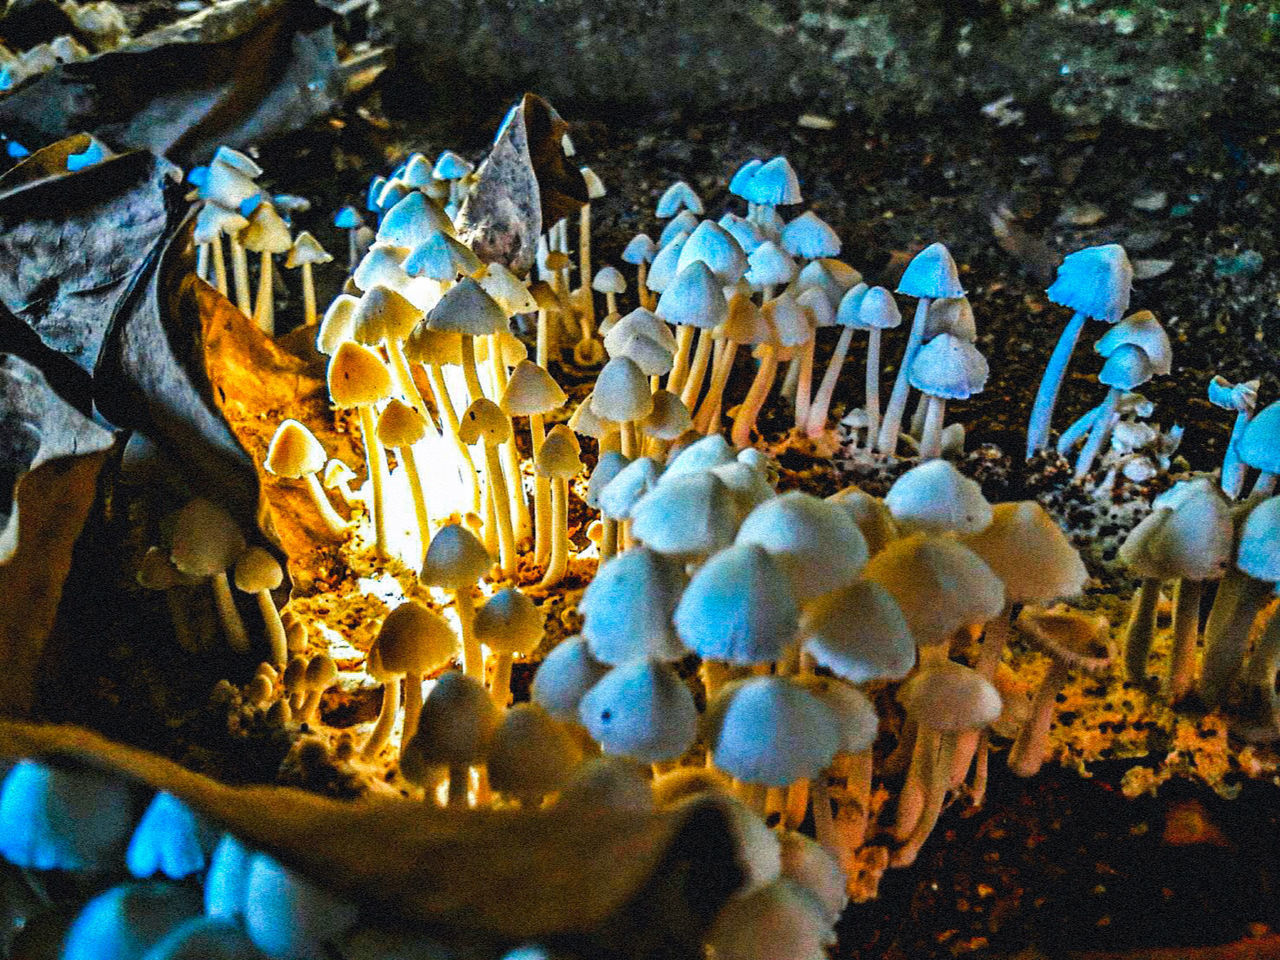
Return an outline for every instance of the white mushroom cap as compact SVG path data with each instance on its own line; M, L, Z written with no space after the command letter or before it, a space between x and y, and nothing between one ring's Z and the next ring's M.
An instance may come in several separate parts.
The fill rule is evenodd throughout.
M517 363L511 373L501 400L501 407L509 416L525 416L548 413L562 406L568 398L550 373L532 361L525 359Z
M778 286L788 284L797 276L798 268L792 256L773 241L765 240L757 245L748 258L749 268L744 277L753 289L760 289L766 286Z
M992 521L992 506L983 495L978 483L962 475L949 461L938 459L925 462L907 471L894 482L884 501L900 529L905 533L921 531L927 533L955 532L964 534L975 533L986 528Z
M666 441L675 440L693 427L691 414L679 396L663 389L653 392L653 408L640 424L641 430L647 436ZM632 340L648 340L643 337L637 337Z
M863 684L879 680L901 680L916 663L916 645L902 610L891 594L876 581L858 580L848 586L834 591L820 598L804 611L799 630L806 649L819 664L852 683Z
M204 869L206 863L205 844L208 839L208 830L201 824L193 811L177 797L163 791L156 794L134 830L125 857L126 866L134 877L145 880L159 873L173 880L183 879Z
M511 436L512 432L511 420L497 404L485 397L480 397L471 403L461 417L458 430L458 438L464 443L469 445L482 441L486 444L493 445L506 442Z
M640 659L615 667L587 692L580 702L579 715L583 724L605 752L651 763L676 759L692 745L697 733L698 716L692 692L672 667L657 660Z
M237 588L244 592L251 593L274 590L280 586L283 581L283 570L274 556L262 547L254 546L245 551L236 562L234 570L234 580Z
M91 770L54 768L29 760L19 760L8 772L0 789L0 855L19 868L39 870L97 870L117 867L133 824L131 799L125 783Z
M390 612L381 625L374 645L383 670L394 676L429 673L446 665L458 651L459 642L448 622L438 613L416 600L407 600Z
M319 327L316 344L317 350L326 355L332 356L343 341L351 339L353 332L353 322L355 309L359 302L357 297L344 293L335 298L326 310Z
M921 726L945 732L955 732L981 728L993 722L1000 716L1002 705L1000 694L993 685L974 669L951 660L929 666L908 680L899 690L898 699Z
M474 624L475 634L491 651L527 656L535 650L544 635L544 614L534 601L527 595L513 588L504 588L493 595L476 613Z
M782 232L781 241L786 250L793 255L807 259L814 259L820 257L837 257L841 250L841 242L834 229L813 211L805 211L787 224Z
M661 554L688 559L709 555L733 542L738 517L735 501L721 478L707 472L684 474L657 484L633 505L631 512L631 535Z
M624 249L621 255L623 262L633 265L651 262L658 251L657 246L647 234L639 233L632 238Z
M275 254L287 253L293 244L288 228L271 203L264 201L258 205L249 218L249 225L240 233L240 241L247 251Z
M623 294L627 288L626 280L618 269L610 265L606 265L596 272L592 280L592 289L598 292L604 293Z
M599 495L599 509L606 518L619 521L629 519L633 506L655 486L659 479L659 470L652 458L640 457L627 464L604 486Z
M81 910L67 931L58 955L61 960L132 960L141 956L162 939L169 930L199 914L199 897L190 887L156 883L152 884L125 884L111 888L95 897Z
M288 268L300 267L304 264L322 264L330 262L334 259L319 243L309 231L302 231L295 238L284 265Z
M397 291L381 285L374 285L366 291L357 304L352 317L352 337L358 342L368 346L375 346L385 340L403 340L423 316L423 311Z
M403 265L410 251L406 248L383 243L376 243L370 247L356 268L351 278L360 290L367 290L378 284L399 290L408 289L410 279L404 269Z
M1095 352L1106 359L1122 344L1132 344L1142 349L1150 362L1153 375L1169 375L1172 368L1172 347L1167 333L1151 311L1142 310L1129 315L1113 325L1094 345Z
M741 460L734 461L714 467L711 472L725 483L734 502L740 522L758 506L776 495L765 474L761 469Z
M1030 501L997 504L992 509L992 520L985 529L963 535L962 542L979 556L1005 584L1006 600L1011 603L1043 602L1075 596L1083 591L1088 575L1082 560L1061 529L1038 503Z
M468 277L461 280L447 291L427 315L428 323L433 330L454 332L466 335L481 336L493 334L507 329L507 315L499 304L474 280Z
M932 396L948 399L966 399L984 389L989 373L988 365L984 357L972 344L950 333L941 333L923 345L917 353L909 371L909 380L912 386Z
M507 711L494 734L486 762L490 783L497 792L521 797L534 795L541 796L558 791L568 782L581 758L580 752L561 724L536 704L521 703Z
M702 658L720 660L735 664L766 663L780 659L787 645L793 641L799 622L799 611L786 579L773 559L762 547L752 544L738 544L726 548L711 556L692 577L682 596L674 616L676 629L682 641Z
M600 509L600 496L603 490L631 461L617 451L607 451L598 458L596 466L592 472L588 484L585 500L588 506L594 509Z
M538 666L531 685L531 701L541 706L554 717L564 722L577 721L578 707L582 698L609 670L608 666L598 661L591 653L586 640L580 636L574 636L561 641Z
M1269 404L1256 414L1246 427L1243 434L1237 442L1237 453L1246 465L1270 473L1280 473L1280 401Z
M808 312L812 325L817 328L829 327L835 324L836 320L835 308L831 303L824 291L817 287L809 287L800 291L796 298L798 304Z
M686 181L680 180L673 183L666 188L658 200L655 211L656 216L663 219L674 217L682 210L687 210L696 215L701 215L703 211L702 201L692 187Z
M590 168L586 166L582 166L579 171L585 184L587 196L589 200L593 200L602 199L607 193L606 187L600 177Z
M808 312L801 306L790 292L785 292L763 304L761 310L762 316L771 328L772 340L779 346L784 348L802 346L812 339L814 332L813 324Z
M814 778L828 765L839 747L840 736L837 718L827 705L797 684L784 677L762 676L725 686L708 710L713 757L716 766L738 779L750 783L784 787L798 780Z
M353 341L343 341L331 358L327 370L327 381L331 399L340 409L374 404L390 396L392 391L390 374L378 354L366 347Z
M600 440L618 431L618 424L599 417L592 411L593 393L589 393L578 405L567 423L574 432Z
M767 237L755 221L739 216L731 211L724 214L717 222L735 239L746 254L750 255Z
M664 226L659 235L657 243L659 250L666 248L679 238L683 246L683 235L692 234L700 222L699 217L689 210L683 210Z
M325 450L313 433L304 425L297 420L285 419L278 427L272 438L264 464L265 469L270 473L290 479L300 479L323 469L326 458Z
M215 202L208 202L202 206L196 220L196 224L193 235L193 241L198 244L211 243L220 239L222 234L235 235L241 232L248 224L248 220L235 211L226 208Z
M688 653L674 631L672 619L684 585L682 564L644 547L636 547L624 551L603 564L583 595L578 608L585 618L582 630L593 655L602 662L614 665L648 657L664 660L678 660Z
M529 284L515 274L503 264L495 261L484 266L484 272L476 278L482 289L499 304L508 315L531 313L538 309L539 304Z
M456 232L451 221L441 208L420 191L411 191L396 202L386 213L377 231L377 240L382 243L390 243L403 248L413 249L429 239L432 234L440 231L453 236Z
M453 589L463 589L472 585L487 573L493 562L483 544L468 530L460 524L451 524L441 528L432 539L427 549L420 574L422 584Z
M645 280L645 286L652 292L660 293L676 278L680 254L691 231L682 230L662 243L649 268ZM679 220L674 220L670 226L675 226Z
M866 328L891 329L898 327L901 323L902 317L892 293L882 286L871 287L858 302L858 310L856 323L851 325Z
M609 330L603 332L606 349L612 354L622 352L620 348L630 336L642 335L654 340L673 352L678 347L676 338L662 318L644 308L637 308L618 319Z
M326 955L329 946L355 923L359 911L355 905L287 869L266 854L258 853L253 856L249 866L244 917L245 930L255 945L271 958L318 957Z
M676 269L678 277L691 263L703 262L721 285L729 285L737 282L747 269L747 256L735 238L717 223L711 220L703 220L698 224L682 247Z
M861 273L841 260L831 257L821 257L811 261L803 266L796 280L797 287L801 290L807 290L815 287L821 289L827 297L834 311L846 293L863 280Z
M1120 344L1112 351L1098 376L1099 382L1114 389L1131 390L1147 382L1155 374L1147 353L1135 344Z
M1116 244L1085 248L1068 254L1058 269L1055 281L1047 290L1049 300L1092 318L1114 323L1120 319L1129 304L1133 275L1133 270L1124 248Z
M959 280L957 267L948 249L941 243L936 242L918 253L909 263L900 280L896 292L910 296L929 299L961 297L965 294Z
M668 482L686 474L705 471L727 463L733 462L735 458L733 449L721 434L715 433L696 441L683 449L667 466L661 477L659 482Z
M176 514L172 536L171 560L179 572L195 577L206 577L223 572L244 552L246 544L238 525L227 511L202 498L192 500Z
M751 158L744 162L732 176L727 188L730 193L741 198L747 198L746 189L751 180L763 164L763 161L757 158Z
M472 164L453 151L445 149L438 157L432 170L433 178L439 180L451 180L460 179L470 174L474 168Z
M592 412L602 419L619 422L643 419L651 410L653 403L648 379L633 361L623 356L615 356L606 363L599 375L592 393L591 406Z
M724 322L729 311L722 290L722 283L700 259L681 267L674 281L664 289L656 306L656 315L668 323L680 326L692 326L701 329L710 329Z
M801 604L854 581L866 562L868 553L865 541L846 511L835 504L795 490L761 503L743 522L737 534L737 543L760 545L772 555L789 578L794 596Z
M582 470L584 465L580 458L578 442L570 429L565 424L557 424L548 433L535 458L535 471L538 476L567 480L577 476Z

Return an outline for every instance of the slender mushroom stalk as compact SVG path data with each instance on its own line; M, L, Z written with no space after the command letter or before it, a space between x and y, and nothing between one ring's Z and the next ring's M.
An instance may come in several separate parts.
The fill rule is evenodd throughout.
M1028 458L1048 446L1052 417L1060 387L1073 351L1087 319L1091 317L1113 323L1119 320L1128 306L1132 281L1132 267L1122 246L1111 244L1082 249L1067 256L1059 267L1057 277L1046 293L1051 302L1070 308L1075 312L1057 342L1037 391L1028 427L1026 453Z
M499 568L505 575L515 572L517 560L515 534L507 483L498 448L510 437L512 429L510 418L492 401L482 397L472 403L464 414L460 424L460 439L467 444L482 443L485 458L486 478L496 515L500 555Z
M790 293L784 293L766 302L761 309L761 316L770 329L772 336L760 345L761 364L744 400L735 415L731 435L734 445L741 449L750 445L752 431L776 378L780 350L791 350L803 344L810 335L808 318L804 310Z
M319 716L319 707L324 692L337 681L338 671L336 662L328 654L319 654L311 659L307 664L303 681L303 688L306 692L298 716L299 723L314 724Z
M427 315L429 329L460 334L461 364L472 404L485 396L478 374L474 338L478 336L490 336L507 328L507 315L500 305L473 279L468 276L449 288Z
M578 250L580 283L584 295L582 299L587 321L594 329L595 311L591 291L594 287L591 254L591 201L602 199L607 194L602 180L587 166L579 168L586 186L587 202L582 205L579 212L579 243Z
M164 592L175 637L180 648L188 653L199 653L200 645L192 624L182 605L181 599L174 591L175 587L192 582L179 573L173 565L167 552L158 546L148 547L134 578L143 589Z
M331 399L338 408L357 408L373 497L369 507L375 529L375 549L380 556L387 556L386 506L385 493L387 470L385 452L378 438L373 412L374 405L390 396L392 388L390 375L377 354L352 340L342 343L329 362L327 377Z
M361 253L357 235L360 228L364 225L363 218L355 207L347 205L336 211L333 220L334 226L341 230L346 231L348 236L348 273L354 271L361 257Z
M226 262L221 239L223 234L235 235L248 226L248 220L235 211L227 209L218 203L211 200L205 203L198 215L193 239L196 243L203 244L203 249L211 250L215 288L225 297L229 292Z
M375 642L366 659L366 672L375 680L381 682L383 691L379 711L374 726L360 751L361 758L367 760L375 758L389 740L399 714L401 699L401 674L383 664L379 645Z
M423 312L398 291L376 282L364 294L354 308L351 320L351 334L354 341L370 348L383 347L390 362L390 375L397 391L424 420L424 429L431 424L429 411L413 380L404 351L403 344L423 317Z
M740 344L764 344L772 335L773 329L751 298L749 289L740 287L729 300L727 316L717 331L724 345L716 360L708 390L694 417L694 428L707 435L719 433L724 392L729 381Z
M1208 387L1208 398L1215 406L1237 412L1230 437L1227 443L1221 471L1221 488L1230 499L1238 498L1243 489L1247 467L1241 460L1237 448L1253 416L1257 401L1257 393L1260 381L1256 379L1234 385L1221 376L1214 376Z
M567 396L546 369L525 358L516 365L502 395L501 407L508 416L528 416L532 453L535 463L546 437L544 416L563 406ZM534 559L537 564L546 564L551 552L550 532L552 525L551 482L547 477L535 474L534 503L535 544Z
M257 294L251 318L267 336L274 336L273 255L288 253L293 245L288 228L271 203L264 201L258 204L249 219L249 224L241 234L241 241L245 250L260 254L260 267Z
M426 436L426 422L415 409L397 399L392 399L380 414L377 424L378 438L384 447L394 448L405 471L414 507L415 521L421 552L425 551L431 532L431 519L426 501L424 485L413 446Z
M218 148L210 165L207 178L201 189L201 196L229 211L237 211L241 218L247 217L261 197L261 192L254 179L262 174L262 170L249 156L224 146ZM247 221L239 223L227 218L221 228L227 233L230 244L237 306L247 317L252 315L251 291L245 249L241 241L241 231L247 227Z
M1123 392L1134 389L1149 380L1154 372L1150 357L1142 348L1134 344L1123 344L1115 349L1107 359L1098 378L1109 390L1077 460L1072 479L1078 482L1088 475L1098 454L1109 437L1114 426L1118 405Z
M918 297L918 302L908 340L889 402L885 409L875 447L882 455L893 455L896 449L910 389L908 380L909 372L922 343L929 305L934 299L961 297L965 293L959 282L957 267L946 247L940 243L934 243L920 252L908 265L897 288L897 293Z
M835 314L835 322L842 328L826 370L810 405L805 431L810 438L815 439L823 435L835 389L850 347L854 330L866 326L875 342L874 349L877 354L879 349L879 328L863 322L861 314L862 304L869 292L865 284L859 283L844 295ZM868 371L872 370L871 363L872 343L868 342ZM898 310L886 290L887 304L892 307L895 314ZM870 401L871 385L868 381L868 404ZM883 302L881 296L877 295L877 303ZM876 402L878 427L878 396ZM875 365L878 378L878 358ZM868 319L873 313L868 311Z
M269 663L283 670L288 660L287 639L285 629L270 593L283 583L283 570L273 556L262 547L253 547L243 553L235 565L234 576L237 589L255 596L263 618L269 650Z
M422 685L424 675L445 666L458 650L458 640L445 620L425 605L414 601L407 601L396 608L385 618L368 656L369 673L385 683L383 702L375 728L361 753L367 759L377 755L392 733L400 700L400 677L404 679L404 720L401 747L402 753L416 732L422 708Z
M304 325L314 324L317 319L316 299L313 274L313 265L332 262L333 257L325 251L309 232L303 231L298 235L289 251L285 263L286 268L300 268L303 294L304 318Z
M463 670L468 677L483 679L483 661L479 640L475 637L474 626L475 610L471 587L487 573L492 563L492 557L475 535L460 524L450 524L441 528L432 540L425 556L419 578L424 586L448 589L452 593L459 623L463 652Z
M631 239L621 254L621 261L636 266L636 289L640 307L652 310L655 304L646 282L649 264L658 252L658 248L647 234L639 233Z
M204 499L196 498L187 503L175 516L170 559L180 573L195 577L208 577L214 594L215 606L229 644L236 653L246 653L249 648L248 634L235 604L226 572L245 550L245 540L234 520L225 510Z
M337 513L316 476L322 469L326 469L324 448L307 427L296 420L288 419L280 424L272 438L264 464L268 472L287 479L305 480L309 496L329 534L336 538L342 536L348 528L348 522ZM347 490L347 502L352 503Z
M511 699L511 674L514 655L528 656L534 652L544 636L544 614L527 595L509 587L496 593L477 611L474 626L476 636L488 649L493 659L493 667L490 672L490 693L498 709L506 709Z
M549 559L546 571L538 586L544 590L560 582L567 571L570 544L568 536L568 486L570 479L578 474L583 467L572 431L564 424L557 424L547 436L535 459L535 468L539 476L548 478L553 485Z
M917 351L908 379L911 385L930 398L924 428L920 441L919 457L923 461L939 458L942 452L942 431L945 406L948 399L965 399L983 390L989 371L985 358L972 344L950 333L941 333L930 340Z

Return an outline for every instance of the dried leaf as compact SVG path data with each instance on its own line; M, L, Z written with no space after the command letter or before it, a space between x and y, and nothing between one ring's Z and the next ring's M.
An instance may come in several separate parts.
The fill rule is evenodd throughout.
M658 815L559 807L537 812L443 810L397 797L342 802L282 787L225 787L165 759L114 743L83 729L0 721L0 758L30 757L84 763L175 794L205 817L319 883L363 903L381 922L407 921L451 944L460 941L572 943L577 954L595 957L700 957L699 939L716 912L743 880L729 818L720 802L707 798Z
M72 551L93 503L97 477L114 438L65 402L49 386L41 372L19 357L4 355L0 357L0 464L6 473L17 474L8 515L0 536L0 691L0 710L21 715L30 709L34 695L36 670L47 638L53 625L63 586L71 567Z
M87 129L117 149L145 148L183 163L207 158L219 143L242 144L294 129L331 110L343 91L331 17L312 0L236 0L214 5L212 11L162 29L121 49L52 68L0 99L0 130L25 143L45 143Z
M517 273L525 273L533 266L538 236L544 229L579 209L588 200L585 182L579 172L567 161L561 141L569 126L546 100L526 93L520 103L512 109L462 206L459 215L459 234L485 262L502 262Z

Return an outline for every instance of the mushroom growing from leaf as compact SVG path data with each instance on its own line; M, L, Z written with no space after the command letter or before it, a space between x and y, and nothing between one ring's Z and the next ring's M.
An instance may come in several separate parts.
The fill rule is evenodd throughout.
M308 428L297 420L287 419L280 424L272 438L264 464L265 469L270 473L288 479L305 481L309 495L327 530L334 537L342 535L349 525L334 509L317 476L325 466L326 453L320 442Z
M483 660L479 643L474 634L475 609L472 588L476 582L488 572L493 560L483 544L460 523L443 526L433 537L425 555L419 578L423 586L444 588L452 592L459 622L463 651L463 670L468 677L479 679L483 677Z
M477 612L474 624L476 637L487 647L495 659L490 680L490 692L497 706L505 708L511 699L511 674L513 659L516 654L527 657L533 653L544 636L544 614L526 594L512 588L505 588L492 596Z
M194 577L209 578L214 595L216 610L230 646L236 653L246 653L249 648L248 635L232 594L226 572L246 549L245 540L236 522L224 509L202 498L195 498L175 515L170 559L180 573Z
M355 408L358 413L369 478L372 486L373 497L369 507L375 530L375 548L380 556L387 555L386 512L385 488L388 474L385 452L379 440L373 411L375 404L391 396L392 386L390 375L378 355L366 347L351 340L341 344L330 360L326 374L331 400L339 409Z
M261 267L252 319L266 335L271 336L275 333L273 295L273 265L272 256L287 253L291 250L293 243L286 225L271 203L264 201L258 205L249 218L249 223L241 235L241 241L246 251L260 253Z
M263 620L269 649L270 663L282 670L288 661L287 642L284 628L270 591L277 589L283 581L283 570L275 557L265 549L255 546L245 551L236 562L234 570L235 583L239 590L255 595Z

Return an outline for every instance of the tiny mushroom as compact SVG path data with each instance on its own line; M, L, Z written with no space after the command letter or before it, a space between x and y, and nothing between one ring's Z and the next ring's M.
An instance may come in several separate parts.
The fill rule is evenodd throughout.
M237 589L255 596L264 622L269 649L270 663L281 669L286 665L288 658L285 630L271 594L283 581L283 570L274 556L262 547L255 546L245 551L236 562L234 569L234 577Z
M375 529L375 549L381 557L387 554L386 509L385 489L387 481L387 467L385 451L379 440L373 411L374 405L391 396L392 382L386 367L374 351L353 341L344 341L331 358L328 367L327 379L331 398L338 408L357 408L373 497L369 506Z
M581 759L581 754L563 726L536 704L523 703L516 706L506 712L494 733L487 759L489 780L494 790L518 802L522 809L538 809L547 794L559 792L569 781L575 768Z
M497 706L506 707L511 699L511 674L514 655L526 657L533 653L544 636L544 614L526 594L512 588L504 588L493 595L477 612L474 623L476 637L488 648L494 663L490 678L490 692Z
M570 479L578 475L583 468L576 441L571 430L563 424L558 424L548 433L535 458L535 471L539 477L547 479L552 485L550 534L550 553L546 571L539 585L543 588L548 588L560 582L567 571L570 546L568 531L568 487Z
M317 476L325 467L325 450L313 433L303 424L293 419L285 419L278 427L269 446L264 466L269 473L288 479L304 480L310 497L329 533L339 537L347 528L348 524L334 509Z
M246 547L244 537L234 519L222 508L201 497L190 501L175 516L172 537L171 562L180 573L195 577L208 577L213 590L217 612L229 644L236 653L246 653L249 648L249 640L243 621L236 607L227 576L227 569L233 566Z
M400 768L406 778L420 786L430 784L432 768L446 767L448 776L447 807L467 807L469 791L469 768L485 762L502 715L479 680L455 671L450 671L441 675L425 700L416 732L404 748Z
M483 676L483 660L479 643L474 634L475 609L472 588L489 570L493 560L482 543L462 524L449 524L438 530L428 547L419 577L424 586L445 588L452 592L460 629L463 651L463 669L466 675L477 680Z
M293 242L285 262L286 268L300 268L303 288L304 324L310 325L316 322L317 313L313 271L314 265L331 262L333 258L308 231L302 231Z

